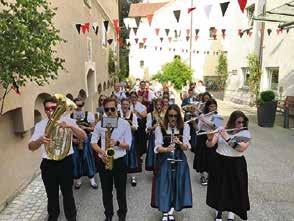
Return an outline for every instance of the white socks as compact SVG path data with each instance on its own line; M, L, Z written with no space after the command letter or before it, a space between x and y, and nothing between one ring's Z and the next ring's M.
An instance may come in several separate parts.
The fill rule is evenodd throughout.
M230 219L234 220L234 213L230 212L228 212L228 219Z
M168 215L173 215L174 211L174 208L170 208L172 209L168 212Z
M90 180L91 185L97 185L93 176Z
M76 185L81 185L82 183L81 178L77 179L76 180Z

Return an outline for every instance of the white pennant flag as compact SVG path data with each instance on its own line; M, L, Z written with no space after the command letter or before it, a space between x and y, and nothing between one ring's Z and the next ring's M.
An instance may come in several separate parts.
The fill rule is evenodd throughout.
M211 3L210 5L206 5L204 11L205 9L205 11L207 18L209 18L211 11L212 7Z

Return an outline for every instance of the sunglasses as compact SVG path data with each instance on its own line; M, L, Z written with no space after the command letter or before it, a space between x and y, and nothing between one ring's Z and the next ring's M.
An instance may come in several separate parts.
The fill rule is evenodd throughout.
M76 106L80 107L83 107L85 105L81 104Z
M168 117L171 118L178 118L178 115L169 114Z
M56 106L51 106L53 107L45 107L45 111L55 111L56 110Z
M108 111L115 112L116 108L114 107L110 108L104 108L105 112L110 112Z
M235 123L240 124L244 124L246 122L244 121L238 121Z

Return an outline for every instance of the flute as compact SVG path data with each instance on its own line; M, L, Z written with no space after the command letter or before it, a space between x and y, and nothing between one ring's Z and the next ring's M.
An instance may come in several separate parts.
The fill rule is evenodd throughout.
M183 122L186 123L187 123L198 119L202 116L200 116L192 118L190 120ZM204 117L209 116L216 113L216 111L213 111L208 113L204 115L203 116Z
M200 135L205 135L215 133L219 133L220 131L221 130L217 129L213 131L211 131L198 133L196 134L197 136ZM242 128L237 128L227 129L223 131L229 132L237 130L244 130L249 128L246 127L240 127Z

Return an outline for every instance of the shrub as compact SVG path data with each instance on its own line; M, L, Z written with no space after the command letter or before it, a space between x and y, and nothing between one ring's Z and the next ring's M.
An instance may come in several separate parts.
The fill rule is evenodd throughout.
M273 91L269 90L265 91L264 91L260 93L260 102L261 104L264 103L272 101L276 100L275 99L275 93Z
M161 71L160 71L155 75L154 75L152 79L155 80L155 79L162 83L164 82L168 82L169 81L174 84L176 89L181 89L183 84L185 84L187 80L190 81L192 80L192 76L193 72L191 68L183 62L182 62L180 58L176 57L173 61L164 65Z

